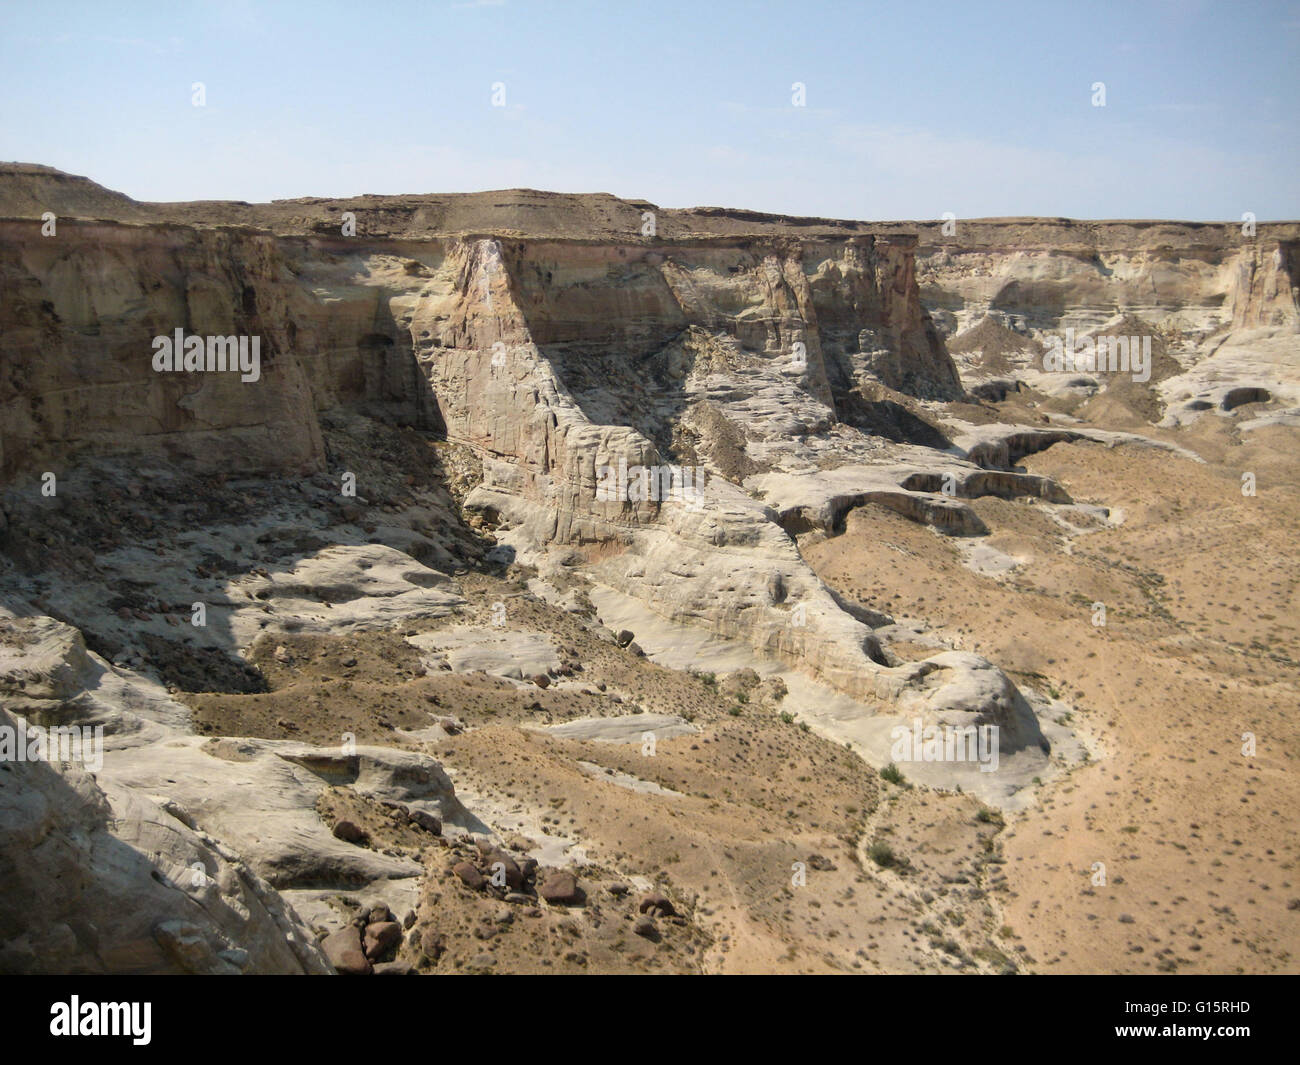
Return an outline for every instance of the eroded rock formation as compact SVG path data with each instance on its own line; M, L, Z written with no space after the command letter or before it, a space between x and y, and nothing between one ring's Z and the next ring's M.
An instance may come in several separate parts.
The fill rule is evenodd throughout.
M400 633L399 648L383 646L399 675L476 674L512 690L569 682L583 664L540 631L509 645L472 614L468 575L495 566L527 573L529 595L579 620L579 632L639 656L643 649L602 626L623 609L642 610L676 632L728 643L771 670L795 670L829 709L807 715L828 737L874 754L891 721L1000 728L1007 785L964 766L946 776L1002 802L1048 765L1044 697L1031 697L984 657L945 645L825 586L802 555L800 537L835 536L855 507L882 506L951 536L978 538L990 532L969 501L989 496L1074 508L1060 484L1015 468L1020 458L1065 440L1158 447L1140 429L1244 408L1297 403L1297 226L1264 226L1248 241L1232 226L1015 220L960 223L957 239L934 227L787 218L723 209L670 210L611 197L512 192L242 203L142 204L47 167L0 165L0 683L9 722L104 723L110 736L99 776L33 762L0 780L7 815L0 862L20 890L0 918L4 968L19 971L326 971L330 963L298 911L331 925L324 899L375 886L419 910L427 869L400 848L365 849L366 832L334 808L400 807L412 824L489 834L493 796L461 797L430 754L330 735L328 744L209 735L178 693L252 694L295 653L265 639ZM1138 391L1042 371L1043 343L1067 327L1097 337L1149 328L1160 336L1151 387ZM260 338L259 373L156 371L153 341L175 335ZM664 470L683 495L601 494L611 470ZM1005 424L987 409L1024 389L1046 398L1034 424ZM1102 432L1073 417L1082 403L1120 403L1135 432ZM24 924L23 902L52 877L66 888L39 923ZM435 744L458 731L451 716L425 732L382 725L407 745ZM694 733L680 717L630 713L623 724L657 721L664 738ZM358 931L329 956L372 971ZM135 891L139 919L112 927L105 916ZM602 736L586 717L535 736ZM573 844L548 838L536 853L552 859ZM619 786L653 790L624 772ZM211 620L185 624L199 605Z

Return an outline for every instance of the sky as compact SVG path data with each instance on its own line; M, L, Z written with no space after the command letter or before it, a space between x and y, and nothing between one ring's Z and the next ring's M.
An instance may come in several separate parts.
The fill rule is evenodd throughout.
M251 2L73 3L0 0L0 159L49 164L142 200L243 200L518 188L610 193L667 207L730 206L788 214L875 220L1022 215L1209 220L1300 219L1300 2L1178 0L886 3L477 0L413 3Z

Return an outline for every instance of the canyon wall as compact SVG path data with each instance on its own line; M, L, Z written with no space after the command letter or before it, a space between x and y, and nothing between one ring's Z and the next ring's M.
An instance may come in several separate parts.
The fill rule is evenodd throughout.
M86 454L130 452L141 462L236 474L340 475L323 441L321 416L341 410L430 432L467 449L480 469L465 504L515 552L539 562L551 548L598 548L598 577L669 617L687 620L828 677L854 695L895 697L899 690L866 626L842 610L805 566L785 524L871 498L954 531L980 525L960 501L912 487L933 482L950 444L936 427L902 405L962 398L962 382L941 338L995 313L1018 332L1099 325L1119 314L1142 316L1162 330L1199 337L1230 328L1296 329L1296 225L1262 225L1251 239L1227 225L1006 220L960 222L951 237L939 226L789 218L725 209L664 210L642 201L525 191L243 203L142 204L47 167L0 166L0 478L30 480ZM256 382L233 373L169 374L153 370L151 340L181 330L196 335L260 335L262 363ZM699 506L675 507L654 499L597 499L601 470L621 467L698 466ZM890 463L877 430L885 422L897 441L939 449L915 464ZM812 611L807 625L790 626L792 602Z
M800 713L836 743L879 753L892 724L997 725L1006 774L997 781L970 764L932 779L1001 802L1048 770L1064 704L1017 685L990 661L926 630L909 604L833 592L804 557L808 544L836 537L852 509L874 503L956 538L991 532L969 501L985 494L1066 509L1070 520L1109 521L1104 505L1076 506L1059 483L1013 468L1021 456L1065 440L1178 449L1167 441L1091 429L1057 404L995 408L967 396L945 336L980 389L1000 370L971 357L970 332L1029 351L1041 333L1142 319L1192 366L1228 366L1223 404L1292 396L1256 369L1271 358L1294 386L1298 226L1265 225L1249 240L1234 226L1017 220L961 221L952 237L933 224L843 222L530 191L244 203L143 204L47 167L0 163L0 718L104 722L108 755L99 778L29 766L0 789L0 863L22 890L0 913L4 971L328 971L328 962L293 907L314 905L316 889L369 885L411 896L423 870L416 862L355 847L327 829L318 808L328 784L469 832L484 830L433 758L375 745L350 754L283 740L204 738L181 691L244 697L258 681L254 644L272 635L257 668L274 672L294 656L291 638L382 632L400 646L414 623L455 623L459 638L506 658L520 689L549 688L520 668L519 633L476 616L474 581L504 578L521 613L546 600L579 617L589 639L641 651L619 617L696 669L696 638L811 688ZM259 372L157 372L154 338L258 336ZM682 497L597 493L611 468L667 467ZM142 900L136 920L113 922L124 897ZM439 668L398 669L386 658L382 682ZM212 610L212 624L184 624L195 604ZM296 732L305 703L273 723ZM37 490L44 472L58 476L57 498ZM617 716L641 693L609 694ZM1212 409L1189 384L1184 409ZM53 900L43 920L28 919L42 894ZM444 740L461 729L446 715L435 726ZM356 496L339 493L344 473L357 475Z
M1060 219L959 220L951 237L938 224L918 224L917 271L922 303L947 336L974 326L986 313L995 312L1017 329L1092 329L1119 314L1132 314L1155 325L1199 339L1218 330L1263 327L1296 327L1300 320L1300 226L1294 223L1260 223L1248 234L1240 224L1153 222L1088 222Z
M377 417L450 433L490 452L547 466L564 461L538 407L565 406L568 383L582 380L589 360L612 355L630 367L665 348L690 326L728 335L772 361L804 360L796 375L818 400L831 404L829 376L844 389L865 375L914 394L953 399L961 385L917 298L912 236L877 238L859 225L790 227L765 216L750 222L726 213L663 212L656 237L640 237L643 203L521 192L457 197L400 197L273 204L139 204L80 179L43 168L10 164L0 170L0 331L4 338L0 393L0 475L8 478L74 450L138 450L232 472L321 470L326 462L314 413L343 405ZM232 374L159 374L153 370L151 340L180 330L198 336L259 335L263 375L254 383ZM546 383L520 381L513 351L521 346L563 372L539 371ZM357 236L344 238L338 223L349 212L358 220ZM497 343L507 345L508 366L490 361ZM47 211L56 216L52 234L39 221Z

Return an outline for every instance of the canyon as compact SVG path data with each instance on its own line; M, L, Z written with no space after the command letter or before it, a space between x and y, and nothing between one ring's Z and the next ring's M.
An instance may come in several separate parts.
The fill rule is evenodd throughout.
M721 972L1296 971L1300 916L1290 822L1300 802L1294 531L1300 418L1300 225L998 219L876 224L533 191L242 202L144 203L45 166L0 163L0 696L4 725L104 727L103 767L26 760L0 765L0 972ZM1150 376L1045 370L1043 353L1063 334L1150 339ZM155 371L153 339L258 338L259 374ZM896 729L997 729L997 770L955 760L894 762ZM689 499L598 492L612 469L691 471ZM1207 834L1234 861L1189 871ZM1176 874L1188 914L1160 904Z

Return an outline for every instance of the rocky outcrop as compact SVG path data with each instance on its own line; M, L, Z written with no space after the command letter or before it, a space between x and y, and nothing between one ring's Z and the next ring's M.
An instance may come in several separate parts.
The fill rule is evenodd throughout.
M254 511L242 526L180 500L168 520L198 530L186 543L203 556L136 550L107 529L102 562L140 589L164 578L169 597L123 596L110 607L66 582L48 590L49 610L92 625L107 655L127 667L199 598L218 623L187 636L187 654L239 657L267 626L302 633L351 632L449 616L464 602L445 572L475 553L454 542L463 517L497 541L489 560L566 568L586 588L630 597L667 621L700 629L807 674L871 709L1002 726L1008 748L1040 752L1042 738L1015 685L982 658L948 652L904 664L885 647L880 617L831 593L802 558L798 537L835 534L852 508L881 505L954 536L988 533L970 500L989 495L1070 505L1059 484L1011 468L1020 457L1061 441L1122 439L1062 424L965 423L939 404L966 398L958 364L986 404L1029 389L1094 396L1098 383L1033 376L1045 333L1071 327L1099 336L1149 323L1173 355L1152 382L1176 417L1299 396L1283 367L1297 328L1295 225L1262 226L1249 240L1229 226L1017 220L962 222L950 237L938 227L789 218L726 209L667 210L639 201L530 192L238 203L143 204L47 168L0 166L0 480L14 504L0 519L8 551L34 569L59 531L99 520L85 500L163 491L173 474L209 476L211 493L231 478L281 476L293 485L292 500L220 495ZM465 818L435 768L380 753L350 755L254 740L208 741L181 730L167 738L192 787L159 779L156 750L129 744L114 757L113 777L134 792L158 793L245 856L253 873L276 887L413 878L411 865L361 849L302 812L328 780L420 808L430 819ZM183 336L258 338L258 373L158 371L153 339ZM468 655L446 632L422 644L431 668L482 668L508 680L511 669L482 645ZM419 499L406 490L435 440L471 467L453 489L443 467L430 468ZM128 731L175 729L176 707L155 692ZM269 568L231 560L221 540L278 545ZM225 803L225 789L261 782L287 805ZM371 447L377 424L417 431L407 450ZM98 660L74 691L122 685ZM194 934L172 927L168 957L195 957ZM625 471L652 470L660 492L628 492ZM35 504L38 477L53 472L62 493ZM37 504L47 525L28 536ZM260 818L288 827L263 837ZM1241 338L1266 331L1270 348ZM305 534L320 523L330 542Z
M294 356L294 315L279 278L283 267L273 240L264 235L67 221L48 239L28 222L0 222L0 325L6 354L0 378L0 468L8 478L33 469L51 469L75 450L140 451L237 473L268 469L310 472L323 468L324 454L308 379ZM153 338L173 336L177 328L192 336L260 336L260 379L250 384L231 371L207 374L155 373Z
M326 954L281 891L294 888L296 901L318 891L410 884L410 896L423 869L417 863L348 844L335 836L316 812L316 800L327 786L341 786L377 803L396 803L431 824L473 824L438 763L424 755L378 747L323 748L280 741L231 738L205 739L192 733L189 710L144 676L114 668L86 648L78 631L48 617L0 617L0 696L13 711L0 711L0 744L9 743L0 766L0 870L6 885L0 915L0 972L330 973ZM78 739L58 757L47 739L59 730ZM34 736L46 737L44 749L32 746Z
M892 461L875 438L843 422L876 403L881 389L930 400L960 397L960 380L919 298L914 235L896 228L712 210L664 211L636 202L515 192L486 197L386 197L270 204L129 205L81 180L13 170L0 174L0 215L9 215L5 333L14 337L0 416L4 468L31 474L35 460L55 465L79 452L143 451L222 472L324 470L321 417L342 409L435 431L479 455L483 475L464 502L520 558L542 561L551 549L586 544L600 549L588 577L639 599L666 617L697 625L807 670L856 697L894 700L897 684L867 626L845 612L801 559L786 513L813 514L806 501L775 511L761 499L770 478L799 478L815 499L832 473L849 488L818 504L812 523L834 526L847 508L875 500L953 532L983 530L965 505L915 481L933 466ZM259 376L156 373L148 341L177 329L193 335L260 335L266 362ZM240 591L304 625L346 622L346 610L312 619L294 589L326 583L358 587L325 552ZM597 487L611 469L691 470L689 498L599 498ZM451 605L431 591L396 594L433 610ZM40 231L35 205L61 216L56 236ZM236 603L230 642L247 644ZM407 587L400 563L388 563L394 590ZM366 595L382 571L367 562ZM80 358L87 372L62 377Z
M6 886L0 913L0 971L11 973L181 972L209 974L252 972L321 973L330 971L311 934L277 893L239 854L203 830L168 801L100 773L98 777L74 761L6 758L0 776L0 873ZM31 734L27 721L0 709L0 731L25 738Z
M1300 228L1296 223L1263 223L1244 233L1242 223L1092 222L1061 219L960 219L950 235L938 223L920 223L916 260L921 299L946 337L973 327L992 312L1020 331L1096 328L1118 314L1131 313L1171 332L1203 337L1218 329L1297 324L1297 250Z
M1026 387L1073 411L1082 402L1122 404L1133 418L1167 427L1189 423L1206 413L1230 417L1238 407L1265 402L1274 408L1249 424L1296 423L1300 415L1300 378L1295 357L1300 326L1300 226L1294 223L1259 224L1253 231L1239 224L1211 224L1012 219L959 222L954 235L945 236L939 226L922 226L916 258L922 299L942 332L972 394L995 403ZM1108 367L1045 373L1044 353L1067 338L1067 329L1082 338L1140 337L1151 345L1151 363L1136 378Z

